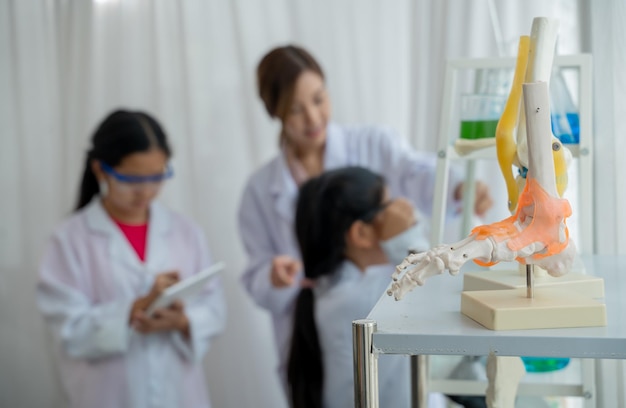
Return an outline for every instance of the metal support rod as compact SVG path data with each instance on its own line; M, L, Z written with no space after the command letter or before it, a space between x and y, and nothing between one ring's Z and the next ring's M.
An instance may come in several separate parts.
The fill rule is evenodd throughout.
M411 391L411 408L420 408L419 387L420 376L419 373L419 355L410 355Z
M420 408L419 403L419 386L417 382L419 381L419 364L417 360L419 356L411 356L411 408Z
M582 370L582 395L584 399L583 404L583 408L595 408L597 405L596 370L596 360L592 359L581 359ZM620 404L619 397L616 406L624 406L624 404ZM624 382L619 382L619 370L618 373L618 382L615 384L624 384Z
M377 357L372 348L372 338L378 326L374 320L364 319L352 321L353 345L354 389L355 408L379 408L378 379Z
M527 294L527 298L534 298L534 265L529 265L528 263L526 266L526 278Z
M428 386L429 372L428 367L429 355L418 355L418 380L417 384L418 388L418 408L428 408Z
M469 236L472 228L473 228L473 220L476 197L475 179L476 181L476 161L470 159L466 164L466 172L465 181L463 187L463 198L462 203L463 208L462 227L461 231L462 237Z

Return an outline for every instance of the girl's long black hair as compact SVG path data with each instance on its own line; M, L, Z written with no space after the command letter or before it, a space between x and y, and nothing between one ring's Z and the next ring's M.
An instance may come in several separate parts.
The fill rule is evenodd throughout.
M91 146L86 155L85 165L78 198L75 210L77 211L87 205L95 195L100 192L99 185L91 166L92 160L97 159L113 167L117 165L127 156L134 153L147 151L152 148L157 148L163 151L169 159L171 152L166 135L158 122L151 116L144 112L136 111L117 110L108 115L97 128L91 140Z
M347 167L330 171L308 181L301 187L297 203L295 226L306 278L313 280L325 275L332 275L345 259L346 241L346 234L353 223L358 220L370 221L379 209L384 196L384 178L363 167ZM324 376L321 350L314 315L315 300L312 288L303 288L297 297L288 367L288 378L292 408L321 408Z

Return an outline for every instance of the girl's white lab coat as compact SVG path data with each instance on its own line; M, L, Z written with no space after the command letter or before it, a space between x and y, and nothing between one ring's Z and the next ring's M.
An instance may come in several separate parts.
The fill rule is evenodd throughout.
M240 233L248 256L248 263L241 282L258 305L271 312L280 361L279 372L284 380L285 370L290 342L293 301L299 289L298 285L287 288L274 288L270 281L271 262L273 257L279 255L289 255L298 259L300 255L294 229L295 206L298 188L288 168L284 155L280 154L254 174L249 180L242 197L239 212ZM411 200L422 213L429 216L431 211L435 180L435 156L416 152L402 139L388 128L361 126L342 126L331 123L327 129L327 137L324 160L324 169L328 170L348 166L363 166L383 175L389 187L392 197L403 196ZM452 190L459 180L456 174L452 174L448 202L452 202Z
M354 407L353 359L352 338L352 321L366 317L389 285L393 266L388 264L370 267L363 273L351 261L345 261L333 275L320 278L314 290L315 298L315 320L322 353L324 371L323 408L349 408ZM405 356L384 355L379 358L378 369L379 398L381 407L410 408L410 359Z
M190 339L186 341L178 331L144 335L129 328L129 314L133 301L149 292L156 274L176 269L183 279L200 271L211 263L204 235L196 225L156 203L151 204L145 264L141 262L124 235L105 212L99 199L94 199L89 205L66 220L54 233L42 261L37 292L38 306L53 334L58 355L61 379L72 407L108 408L113 407L141 408L146 407L210 407L201 362L209 347L210 339L222 331L225 323L225 305L219 279L211 280L202 294L185 303L185 310L190 322Z

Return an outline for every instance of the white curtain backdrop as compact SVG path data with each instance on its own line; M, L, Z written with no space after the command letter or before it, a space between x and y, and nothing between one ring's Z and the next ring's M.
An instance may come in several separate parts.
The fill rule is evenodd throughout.
M594 53L594 82L595 158L595 199L596 251L601 254L626 253L626 214L622 206L626 199L626 191L623 181L619 175L626 173L626 162L622 154L626 151L626 68L626 29L623 24L626 19L626 1L593 2L589 1L581 12L591 29L583 39L586 48ZM626 406L626 362L622 360L603 360L597 363L600 375L598 387L598 406Z
M159 118L172 140L176 175L161 196L168 205L196 219L206 231L214 258L228 263L224 281L230 313L226 332L213 346L204 364L214 407L285 407L274 373L275 358L268 316L251 302L238 283L245 259L236 228L236 210L246 177L277 152L278 124L269 119L256 95L254 71L260 57L272 47L293 41L311 50L325 69L337 122L379 123L393 126L418 149L435 150L445 61L449 58L498 56L498 48L486 0L415 1L411 0L224 1L216 0L54 0L44 1L0 0L0 391L0 407L62 407L63 402L45 331L33 300L41 248L55 225L72 211L89 138L97 123L111 110L120 107L146 110ZM611 155L622 171L626 165L616 155L624 142L618 136L618 106L626 106L623 73L624 7L616 0L589 21L579 10L589 10L589 0L494 2L505 55L513 55L518 36L529 33L533 16L561 17L559 54L579 52L582 34L597 33L606 16L622 41L590 40L590 52L602 48L608 71L619 85L608 98L594 101L596 110L611 109L612 116L597 115L596 127L602 130L602 144L598 143L596 153ZM601 248L607 253L624 252L626 220L610 191L598 190L597 202L605 203L597 221L597 236L615 236L621 248L610 242ZM497 175L488 179L498 200L504 200ZM596 166L605 179L618 180L606 167ZM504 204L487 218L502 218Z
M623 180L617 175L626 173L626 163L622 155L626 150L626 65L626 29L623 22L626 18L626 1L609 1L607 2L590 2L584 13L592 28L585 39L594 56L594 76L595 162L604 164L596 167L595 182L597 187L595 199L596 217L595 221L598 227L596 232L597 248L598 253L626 253L626 214L622 206L626 201L626 191Z

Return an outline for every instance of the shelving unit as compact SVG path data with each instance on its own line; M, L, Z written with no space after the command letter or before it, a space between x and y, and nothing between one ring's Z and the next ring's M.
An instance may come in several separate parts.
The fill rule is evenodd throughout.
M439 276L428 281L425 288L418 288L398 303L384 293L366 319L353 322L355 385L355 408L378 408L377 360L381 354L403 354L408 356L441 355L470 355L485 356L491 352L503 356L525 356L581 358L583 362L592 359L626 359L626 321L622 318L626 313L626 304L622 295L626 290L626 279L621 275L626 268L626 256L593 256L582 257L588 273L603 278L606 284L605 302L607 310L607 327L501 331L490 331L460 313L460 294L462 287L462 278L445 275ZM552 395L577 395L585 398L586 407L595 407L595 374L583 371L589 378L584 378L582 384L564 386L558 394L554 394L554 385L540 384L532 389L529 384L521 384L518 394L543 395L548 391ZM427 379L420 383L419 395L423 396L434 389ZM454 385L459 390L471 392L471 388L464 388L467 384L461 382ZM618 407L625 401L616 401Z

